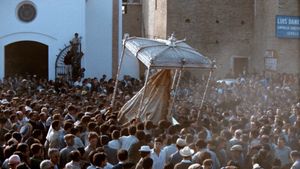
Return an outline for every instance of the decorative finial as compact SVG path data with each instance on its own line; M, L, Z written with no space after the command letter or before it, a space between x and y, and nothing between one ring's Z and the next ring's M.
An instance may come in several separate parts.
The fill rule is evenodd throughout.
M172 47L176 46L175 42L178 40L175 38L175 34L174 31L168 39L167 43L166 44L170 46L174 46Z

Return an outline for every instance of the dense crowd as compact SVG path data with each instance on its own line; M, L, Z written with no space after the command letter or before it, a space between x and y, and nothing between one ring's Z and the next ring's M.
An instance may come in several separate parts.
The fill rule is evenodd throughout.
M20 77L22 76L4 78L0 83L0 160L2 168L63 169L78 169L82 168L97 169L103 168L108 169L130 168L143 169L163 169L173 168L177 169L220 168L238 168L243 169L262 168L266 169L287 168L300 168L300 122L299 77L288 74L274 74L269 76L255 75L241 76L232 83L228 84L224 82L218 83L214 78L210 81L204 104L200 107L206 83L206 78L200 79L195 78L183 79L178 89L173 113L179 124L175 124L163 119L157 124L141 119L134 119L125 125L118 122L118 110L144 85L141 81L126 75L119 83L114 107L110 107L114 86L114 79L109 79L104 75L100 78L91 78L79 79L72 84L60 78L54 81L38 78L34 76Z

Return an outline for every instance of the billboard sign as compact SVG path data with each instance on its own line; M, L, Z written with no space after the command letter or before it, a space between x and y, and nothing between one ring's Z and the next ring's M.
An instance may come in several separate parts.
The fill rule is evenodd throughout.
M300 16L289 16L277 15L276 18L276 37L281 38L300 38Z

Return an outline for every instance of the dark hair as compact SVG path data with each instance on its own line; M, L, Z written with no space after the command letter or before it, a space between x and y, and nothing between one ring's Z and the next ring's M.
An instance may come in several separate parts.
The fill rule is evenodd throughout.
M120 131L118 130L114 130L111 135L112 139L118 139L120 136Z
M136 133L136 138L137 136L138 140L144 140L145 139L145 135L144 131L140 130L139 129Z
M148 130L152 129L154 126L152 121L146 121L145 125L145 129Z
M32 133L32 137L37 138L42 134L42 131L39 129L34 129Z
M144 130L144 123L140 122L136 125L137 130Z
M28 147L29 146L25 143L19 143L17 147L17 151L19 151L23 153L25 153L27 151Z
M121 131L121 136L125 136L129 135L129 133L128 128L122 128Z
M30 149L31 149L32 154L36 154L40 152L40 150L44 147L42 145L38 143L33 143L35 144L32 144Z
M108 136L107 135L103 135L101 136L100 137L100 141L102 146L105 145L107 145L110 140Z
M136 127L134 126L130 126L129 129L129 134L131 135L135 135L136 133Z
M64 124L64 130L68 130L72 128L73 128L73 123L68 121L67 120Z
M128 154L127 150L122 149L118 151L117 156L119 161L124 161L128 159Z
M59 127L60 123L60 121L58 120L54 120L51 124L51 125L53 129L57 129Z
M144 159L143 158L142 164L143 168L146 169L151 169L153 164L153 160L149 157L148 157Z
M150 154L150 152L140 151L140 156L143 158Z
M196 145L199 149L206 148L207 144L205 141L206 140L200 139L196 142Z
M79 131L79 129L75 128L71 128L71 129L70 133L74 135L76 135Z
M81 154L80 153L78 150L75 150L71 151L69 156L71 160L76 161L76 162L80 161Z
M21 133L17 132L14 132L12 135L13 139L14 138L19 142L21 142L22 138L22 137Z
M100 166L105 160L107 156L106 157L105 153L101 152L99 153L95 153L93 157L93 164L97 166Z

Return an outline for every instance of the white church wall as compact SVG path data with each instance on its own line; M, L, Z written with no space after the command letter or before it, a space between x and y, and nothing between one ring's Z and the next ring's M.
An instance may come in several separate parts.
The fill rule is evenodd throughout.
M5 45L19 41L28 40L36 41L48 45L49 51L49 60L48 64L49 70L49 78L52 79L55 77L55 64L56 56L59 52L59 49L64 49L64 44L68 45L69 41L73 38L74 33L78 32L80 36L85 37L85 5L86 1L84 0L35 0L29 1L33 3L37 10L36 18L32 22L27 23L20 21L17 16L17 8L18 4L25 1L19 0L1 0L0 11L0 19L1 23L0 30L0 78L4 77L4 49ZM83 51L85 51L85 38L82 39ZM83 64L85 63L85 59L83 59Z
M106 74L110 78L112 74L112 18L112 0L88 0L86 3L86 36L83 38L86 39L86 51L84 51L85 55L83 56L85 60L85 65L83 65L86 69L85 77L98 77L96 78L102 77L102 74Z

